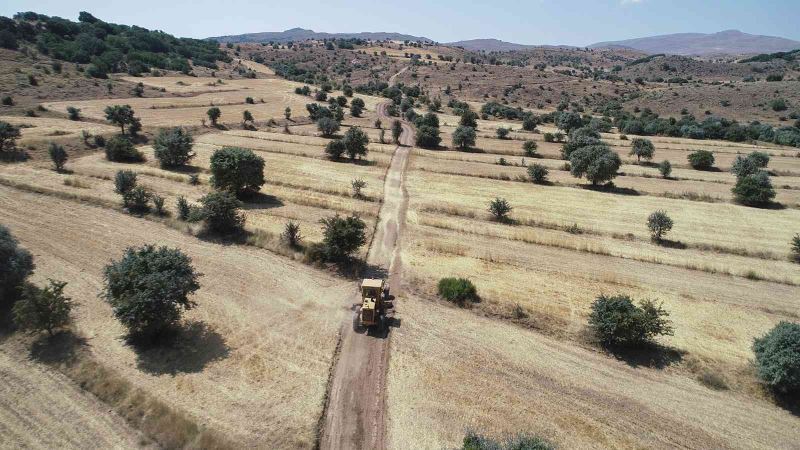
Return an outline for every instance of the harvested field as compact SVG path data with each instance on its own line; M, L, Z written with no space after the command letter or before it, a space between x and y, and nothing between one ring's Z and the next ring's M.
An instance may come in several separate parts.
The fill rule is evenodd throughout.
M115 126L108 125L91 122L79 121L72 121L67 119L32 117L0 116L0 121L4 121L16 126L21 127L21 136L20 143L24 145L32 142L43 141L50 141L55 140L81 137L81 132L86 131L92 134L111 134L119 131Z

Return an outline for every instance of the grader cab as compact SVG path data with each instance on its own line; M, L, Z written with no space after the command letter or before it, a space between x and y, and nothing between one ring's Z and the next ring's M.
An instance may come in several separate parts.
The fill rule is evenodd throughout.
M381 279L363 279L361 286L361 305L357 308L354 320L354 329L358 331L367 328L376 328L383 329L386 324L386 305L389 295L389 290L385 280Z

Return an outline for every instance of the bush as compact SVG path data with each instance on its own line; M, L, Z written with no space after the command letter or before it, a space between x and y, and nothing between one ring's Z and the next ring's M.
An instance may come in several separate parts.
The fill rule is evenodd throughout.
M572 112L561 112L558 116L555 122L558 128L563 130L568 133L573 130L579 128L584 124L579 114Z
M489 210L495 220L502 222L506 222L510 221L509 215L513 208L511 206L505 199L498 197L491 201L489 205Z
M190 133L179 127L169 129L161 129L153 144L155 157L159 160L162 168L175 167L185 165L195 155L192 153L193 139Z
M239 210L244 204L231 193L226 191L209 193L200 199L202 206L202 218L205 222L207 230L215 233L226 234L242 231L245 221L245 217Z
M165 201L164 197L160 196L156 194L151 194L151 199L153 202L156 214L162 217L166 212L164 209L164 205Z
M570 171L572 175L578 178L584 176L594 185L612 180L616 176L621 163L619 156L605 145L590 145L578 149L571 154L570 159Z
M534 435L530 435L522 433L514 436L510 436L501 441L496 440L476 433L469 430L463 439L461 450L554 450L556 447L544 439Z
M208 109L206 113L210 120L212 125L216 127L218 119L221 117L221 110L217 107L213 107L209 109Z
M54 166L54 169L58 172L62 172L66 163L68 159L68 155L66 151L63 146L55 143L51 142L48 149L49 155Z
M474 302L479 300L476 288L470 280L463 278L442 278L438 283L438 294L444 299L463 307L467 302Z
M461 125L453 133L452 140L453 146L463 150L467 149L475 145L476 139L476 133L475 128L470 127Z
M120 170L116 173L115 180L115 192L120 195L125 195L136 186L137 178L137 174L130 170Z
M469 127L475 129L477 129L478 124L477 123L478 114L474 112L469 110L465 110L461 115L459 123L460 126Z
M639 306L635 305L629 296L624 295L612 296L600 295L592 305L592 311L589 318L589 324L600 341L608 345L631 346L639 346L650 342L656 335L673 335L667 312L650 300L641 301Z
M537 184L541 184L546 182L549 171L546 167L540 164L535 163L526 168L531 181Z
M800 234L795 234L791 242L791 249L790 256L793 261L800 264Z
M19 127L17 127L5 121L0 121L0 153L7 151L13 151L16 147L16 141L21 135Z
M157 248L151 244L136 248L127 248L122 258L118 261L112 261L104 270L104 278L105 284L102 296L112 307L115 317L127 328L132 337L153 337L180 320L182 310L192 309L196 304L187 298L200 287L197 281L199 276L191 265L191 259L179 250L165 247Z
M66 109L67 111L69 120L78 121L81 119L80 112L81 110L77 108L70 106Z
M65 326L69 323L72 304L71 299L63 294L63 290L67 283L50 279L49 284L44 289L40 289L30 284L26 285L19 301L14 304L12 311L14 322L19 329L34 332L47 331L50 336L55 329Z
M329 117L322 117L317 121L317 125L319 130L324 137L330 137L334 135L340 128L339 122Z
M713 166L715 160L712 152L705 150L698 150L698 151L691 153L687 157L689 164L690 162L691 167L697 170L710 170Z
M778 112L784 111L788 109L788 106L786 100L782 98L777 98L779 99L774 99L769 102L769 106L773 111Z
M215 151L210 160L211 184L217 189L230 191L238 196L255 194L261 187L265 182L264 175L264 159L254 154L253 150L237 147L225 147Z
M106 143L106 139L101 135L95 135L93 139L95 147L105 147Z
M349 127L342 140L343 145L344 143L345 150L351 160L355 160L357 158L365 157L368 151L367 148L369 141L367 134L357 126Z
M510 132L510 130L506 128L502 127L498 127L496 130L496 135L498 139L507 139Z
M731 172L738 177L741 177L754 174L767 167L770 158L768 154L763 152L753 152L745 157L737 156L731 167Z
M670 231L673 225L673 221L664 210L658 210L648 215L647 226L650 231L652 239L658 242L660 242L665 234Z
M761 338L755 338L753 347L758 376L767 386L781 393L800 392L800 324L782 321Z
M763 171L759 171L756 173L744 176L738 178L736 184L732 190L735 196L736 201L742 204L750 206L762 206L770 203L776 194L769 177L767 173Z
M14 104L13 98L10 96L7 95L2 97L2 104L5 106L13 106Z
M655 150L653 143L649 139L639 138L635 138L631 140L631 150L629 155L637 155L637 161L640 162L642 158L649 161L653 157Z
M17 241L5 226L0 225L0 307L6 305L11 304L21 294L20 290L28 276L33 272L34 266L32 255L25 249L19 246Z
M302 237L299 224L293 221L287 222L281 235L281 239L289 245L290 247L297 248L302 240Z
M344 259L359 249L366 241L365 231L366 225L358 216L354 215L347 217L340 217L337 213L335 216L321 219L320 222L323 226L323 252L326 259L333 261Z
M131 141L126 136L114 136L107 141L105 147L105 154L108 161L117 162L139 162L144 161L144 157L142 153L136 149Z
M365 180L358 178L360 179L355 179L351 181L351 185L354 198L363 198L362 189L368 185Z
M545 134L544 132L543 138L545 142L551 143L555 141L555 138L553 133L546 132Z
M526 140L523 144L523 149L525 156L531 157L535 157L537 154L538 145L535 141L531 140Z
M181 196L176 200L176 209L178 213L178 218L183 221L187 221L191 212L191 207L185 197Z
M438 148L441 142L440 132L438 127L434 127L429 125L422 125L417 128L416 139L416 145L421 148L432 149Z
M672 169L671 164L668 160L664 160L659 164L658 169L662 176L665 179L670 177Z
M149 209L148 204L151 198L151 194L142 186L135 186L123 195L123 200L129 211L136 213L146 213Z
M352 117L360 117L365 107L365 102L360 98L354 98L351 103L350 109ZM345 106L343 105L339 104L342 106ZM345 101L346 103L346 98Z
M346 148L343 141L341 139L337 139L329 142L326 146L325 151L329 158L335 160L340 159Z

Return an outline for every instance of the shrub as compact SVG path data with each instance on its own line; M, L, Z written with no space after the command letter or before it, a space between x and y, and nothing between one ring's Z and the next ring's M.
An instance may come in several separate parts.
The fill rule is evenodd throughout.
M123 135L125 132L125 126L128 125L134 126L138 123L138 119L134 116L134 112L130 105L108 105L104 111L106 119L113 124L120 126Z
M63 290L67 283L50 279L49 284L44 289L40 289L30 284L26 285L19 301L14 304L12 311L15 323L19 329L34 332L47 331L50 336L55 329L65 326L69 323L72 304L71 299L63 294Z
M20 295L20 290L28 276L33 272L34 266L32 255L25 249L19 246L17 241L5 226L0 225L0 306L7 305L13 302Z
M658 210L648 215L647 225L653 240L660 242L665 234L671 230L673 225L673 221L664 210Z
M712 152L705 150L699 150L691 153L687 156L688 162L690 163L691 167L697 170L710 170L713 166L715 160Z
M105 154L108 161L117 162L139 162L144 161L144 157L142 153L136 149L131 141L126 136L114 136L106 142L105 149Z
M534 131L539 123L539 119L533 114L528 114L523 118L522 127L525 131Z
M736 184L732 190L738 203L750 206L759 206L769 204L776 195L776 193L766 172L762 171L756 173L744 176L738 178Z
M510 130L506 128L502 127L498 127L496 130L496 135L498 139L507 139L510 132Z
M463 307L467 302L474 302L478 300L477 290L473 283L469 280L464 278L442 278L438 283L438 294L444 299Z
M399 144L399 139L403 131L401 122L398 120L394 120L392 124L392 137L393 141L395 144Z
M80 112L81 110L77 108L70 106L66 109L67 111L69 120L78 121L81 119Z
M649 139L639 138L635 138L631 140L631 150L629 155L637 155L637 161L640 162L642 158L649 161L653 157L655 150L653 143Z
M217 126L217 122L221 115L221 110L217 107L213 107L209 109L208 109L206 113L209 118L211 122L212 126Z
M136 186L137 178L137 173L130 170L119 170L115 176L115 192L120 195L124 196Z
M664 160L659 164L658 169L662 176L665 179L670 177L672 169L671 164L668 160Z
M68 159L68 155L66 151L63 146L55 143L51 142L48 149L49 155L54 166L54 169L58 172L62 172L66 163Z
M365 107L365 102L360 98L354 98L351 102L350 110L353 117L360 117ZM339 104L342 106L345 106L343 105ZM340 97L343 98L345 97ZM346 103L346 98L345 101Z
M351 181L351 185L353 193L353 197L358 198L362 198L362 189L366 187L367 183L362 179L355 179Z
M610 296L600 295L591 306L592 311L589 318L589 325L603 344L625 346L638 346L650 342L653 337L660 335L672 335L672 328L667 318L669 314L658 305L649 300L642 301L639 306L635 305L629 296L624 295Z
M540 437L523 433L505 438L504 440L500 441L478 434L472 431L468 431L463 439L461 450L554 450L555 446Z
M784 111L788 109L788 106L786 100L782 98L777 98L779 99L774 99L769 102L769 105L772 110L776 112Z
M791 242L791 250L790 254L793 261L800 264L800 234L795 234Z
M489 205L489 210L495 220L502 222L509 222L509 215L513 208L511 206L505 199L498 197L491 201Z
M16 147L16 141L21 135L19 127L15 127L15 126L9 123L4 121L0 121L0 153L7 151L13 151Z
M322 117L317 121L317 125L319 130L324 137L330 137L340 129L339 122L329 117Z
M337 213L335 216L321 219L320 222L323 226L323 252L326 259L334 261L343 259L349 256L360 248L366 241L365 231L366 225L358 216L354 215L347 217L340 217Z
M297 248L302 240L302 237L299 224L293 221L287 222L281 235L281 239L289 245L290 247Z
M329 158L335 160L340 159L346 148L343 141L341 139L337 139L329 142L326 146L325 151Z
M368 151L367 148L369 141L367 134L357 126L354 126L349 128L347 132L344 135L342 142L344 144L345 150L351 160L355 160L357 157L360 158L366 156Z
M562 146L561 154L563 159L568 160L573 152L581 148L592 145L606 145L601 143L599 132L587 127L583 127L571 131L569 135L569 141Z
M2 97L2 104L5 106L13 106L14 104L13 98L10 96L7 95Z
M255 102L253 98L249 96L245 98L245 103L248 104L254 104Z
M151 194L142 186L135 186L123 195L123 200L129 211L136 213L143 213L149 210L148 204L151 198Z
M100 135L95 135L93 139L95 147L105 147L106 143L106 140L104 136Z
M416 145L419 147L429 149L435 149L441 144L441 140L439 128L428 125L422 125L417 128L416 139Z
M469 127L477 130L477 121L478 115L474 112L469 110L465 110L461 115L459 123L460 126Z
M754 340L753 348L758 376L767 386L781 393L800 392L800 324L782 321L765 335Z
M160 162L161 168L175 167L185 165L195 155L192 153L193 139L190 133L182 128L178 127L170 129L161 129L154 141L153 147L155 156Z
M202 218L205 222L207 230L216 233L225 234L237 232L242 230L245 222L245 217L239 210L244 204L231 193L226 191L209 193L200 199L202 206Z
M470 127L461 125L453 133L452 140L453 146L463 150L467 149L475 145L476 139L476 133L475 128Z
M115 317L127 328L132 337L153 337L180 320L182 310L192 309L196 304L187 298L200 287L197 280L199 276L192 267L190 258L177 249L147 245L137 248L127 248L121 259L110 263L104 270L104 280L105 284L102 296L112 307Z
M254 194L260 190L261 186L265 183L264 174L264 159L254 154L253 150L237 147L225 147L215 151L210 160L211 184L217 189L230 191L238 196Z
M156 214L162 217L166 212L164 209L164 205L165 201L164 197L160 196L156 194L151 194L151 199L153 202Z
M731 172L738 177L741 177L754 174L767 167L770 158L768 154L763 152L753 152L745 157L737 156L731 167Z
M582 120L579 114L572 112L563 112L559 114L556 120L556 126L561 129L568 133L574 129L580 128L583 124Z
M621 163L619 156L605 145L590 145L578 149L571 154L570 159L570 171L572 175L578 178L584 176L594 185L612 180L616 175Z
M531 157L535 157L537 153L538 146L536 142L532 140L526 140L523 144L523 149L525 156Z
M543 136L544 141L550 143L554 142L555 140L553 133L546 132Z
M537 184L541 184L546 182L549 171L546 167L540 164L535 163L526 168L531 181Z
M186 221L189 217L191 211L191 207L185 197L179 196L176 202L176 209L178 213L178 218L181 220Z

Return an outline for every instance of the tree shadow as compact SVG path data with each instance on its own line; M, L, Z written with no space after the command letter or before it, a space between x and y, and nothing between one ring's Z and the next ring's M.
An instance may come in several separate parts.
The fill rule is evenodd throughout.
M195 174L202 173L203 169L196 166L185 165L181 166L178 166L165 168L167 171L176 173L185 174Z
M584 189L599 192L609 193L618 195L633 196L640 196L641 194L634 189L630 188L625 188L616 186L612 183L604 185L580 185Z
M623 361L631 367L636 368L640 366L657 369L663 369L677 363L681 362L685 352L669 347L664 346L654 343L651 343L636 347L601 345L604 351L618 360Z
M687 245L680 241L676 241L662 238L661 240L652 240L655 244L666 248L679 249L686 249Z
M782 393L774 392L771 393L776 405L795 416L800 417L800 391L793 392Z
M258 192L243 197L243 209L248 210L265 210L284 206L284 204L278 197L268 194Z
M469 147L463 149L459 148L455 149L457 151L467 153L473 153L482 154L486 153L486 151L482 149L478 148Z
M32 343L29 355L30 359L47 364L55 364L66 363L74 360L78 352L88 345L86 339L73 333L71 330L64 330L51 335L44 334Z
M15 148L10 150L0 151L0 162L23 162L28 160L30 156L25 150Z
M137 353L137 367L144 372L155 375L200 372L210 363L229 357L230 349L226 343L224 337L204 322L194 321L175 328L166 333L161 335L158 344L152 341L130 341Z

